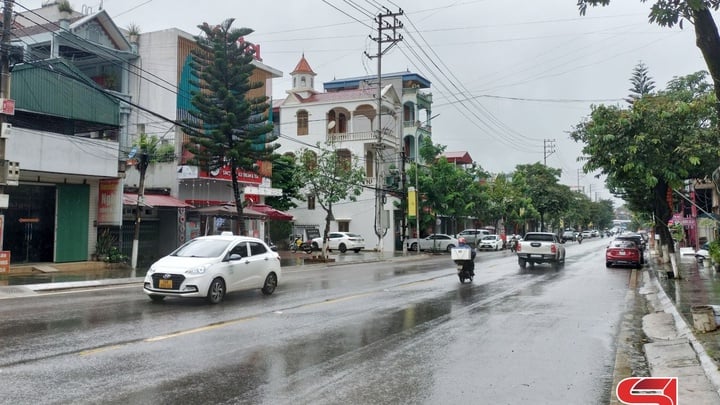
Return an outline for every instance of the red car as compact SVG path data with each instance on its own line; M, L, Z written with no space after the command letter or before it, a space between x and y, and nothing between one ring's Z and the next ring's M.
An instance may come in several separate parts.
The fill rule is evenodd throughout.
M618 239L611 241L606 250L606 267L611 267L614 265L619 265L632 266L638 269L642 267L642 252L633 241Z

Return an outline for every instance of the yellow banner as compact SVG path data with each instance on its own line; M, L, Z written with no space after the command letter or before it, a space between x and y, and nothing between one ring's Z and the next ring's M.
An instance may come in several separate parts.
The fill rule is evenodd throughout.
M408 187L408 217L413 218L417 215L417 195L416 190L412 187Z

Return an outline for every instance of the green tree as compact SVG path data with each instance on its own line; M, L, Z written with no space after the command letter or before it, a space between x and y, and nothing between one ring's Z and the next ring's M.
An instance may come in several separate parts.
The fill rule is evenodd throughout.
M138 138L133 144L137 149L140 154L145 153L150 164L154 163L171 162L175 161L176 156L175 155L174 145L170 144L162 144L159 138L155 135L148 135L144 133L141 133Z
M425 138L419 152L423 160L430 163L420 167L418 179L421 196L421 205L430 212L424 212L421 208L421 229L428 229L433 227L439 215L448 218L454 225L460 217L477 216L486 206L486 198L483 194L480 179L488 176L481 168L475 165L465 168L450 162L440 155L446 150L444 146L432 143L431 139ZM414 178L414 167L409 174L409 178Z
M561 170L548 167L538 162L533 164L517 165L514 177L514 182L516 176L523 181L515 183L520 185L522 192L529 197L535 209L539 215L540 225L540 230L544 232L546 219L552 223L558 224L562 213L566 211L570 203L570 199L571 193L568 187L559 183L559 179L561 175Z
M273 187L283 190L281 196L270 196L266 197L265 202L274 208L281 210L288 210L297 207L294 201L301 200L302 198L300 191L303 185L297 178L296 174L297 170L294 155L279 155L273 162L272 178L271 178ZM292 234L292 222L288 221L268 221L268 228L271 240L279 242L287 240L288 235Z
M649 15L649 22L665 27L672 27L677 24L682 28L684 20L690 22L694 27L696 39L696 46L700 49L714 83L720 83L720 36L712 14L712 10L717 11L720 6L720 0L655 0ZM607 6L611 0L578 0L577 4L581 15L585 15L588 6ZM720 85L715 85L714 89L716 100L720 100ZM715 110L716 115L720 118L720 105L716 101ZM646 3L646 0L639 0Z
M264 82L251 82L250 78L255 68L252 64L255 52L244 39L254 31L248 28L234 29L232 18L216 26L211 26L206 23L198 26L203 33L195 38L199 49L191 51L191 69L194 83L200 90L192 92L192 103L194 110L189 111L193 119L189 121L187 131L191 138L188 149L193 155L191 162L209 170L215 170L226 165L230 167L233 192L238 218L236 222L237 234L246 234L245 223L242 219L244 202L242 185L238 180L238 170L256 172L258 161L272 161L273 153L280 145L271 143L278 138L272 134L273 125L268 120L269 105L267 96L250 97L250 91L263 87Z
M334 220L333 205L346 200L355 201L362 191L365 178L365 170L360 167L356 158L349 159L338 155L331 144L327 144L322 149L318 143L319 154L307 148L300 151L296 165L296 180L305 185L306 194L312 197L326 213L325 224L323 235L323 256L327 257L327 241L330 228L330 222Z
M626 110L617 106L594 105L589 119L577 125L571 134L573 140L584 143L583 152L586 158L584 168L587 173L598 170L607 177L607 187L615 194L626 200L628 208L633 211L652 215L655 219L656 232L661 236L661 243L674 250L666 224L671 219L672 213L668 201L668 194L682 186L685 179L704 177L716 167L720 149L714 129L717 117L714 113L715 99L710 86L705 83L705 73L699 73L674 79L668 85L668 90L641 97Z

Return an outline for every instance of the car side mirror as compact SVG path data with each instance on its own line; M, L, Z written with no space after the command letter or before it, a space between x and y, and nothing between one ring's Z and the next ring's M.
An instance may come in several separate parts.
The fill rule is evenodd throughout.
M232 261L241 260L242 258L242 256L240 254L234 253L228 257L228 261Z
M272 245L271 247L270 245L270 249L275 252L279 251L278 250L278 249L276 245Z

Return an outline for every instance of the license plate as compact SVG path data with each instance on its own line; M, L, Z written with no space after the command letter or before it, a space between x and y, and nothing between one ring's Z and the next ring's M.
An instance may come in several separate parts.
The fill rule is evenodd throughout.
M171 279L160 279L159 282L159 288L167 289L171 289L173 288L172 281Z
M624 250L620 250L622 251L619 251L619 255L624 255L622 256L626 255L626 252Z

